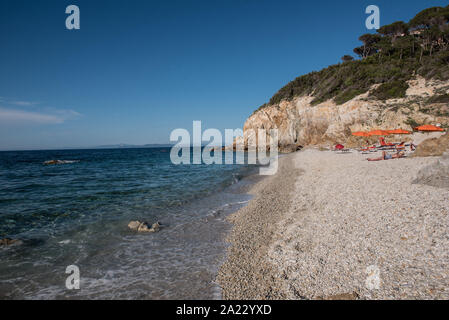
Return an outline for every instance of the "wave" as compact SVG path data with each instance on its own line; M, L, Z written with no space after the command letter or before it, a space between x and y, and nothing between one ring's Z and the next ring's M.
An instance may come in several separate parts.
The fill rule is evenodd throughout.
M43 163L45 165L51 165L68 164L77 163L81 161L79 160L48 160Z

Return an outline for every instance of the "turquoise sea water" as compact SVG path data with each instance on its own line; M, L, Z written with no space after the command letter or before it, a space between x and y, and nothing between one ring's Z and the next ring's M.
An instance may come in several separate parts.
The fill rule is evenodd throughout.
M223 259L226 246L224 239L229 226L225 219L227 214L240 208L250 199L241 189L248 183L243 177L253 174L256 168L245 165L175 165L170 162L170 148L145 148L139 149L112 149L88 150L0 152L0 238L20 239L23 244L0 248L0 298L59 299L87 298L158 299L168 298L201 299L218 298L221 292L213 281L220 263ZM127 229L130 220L160 221L164 227L158 234L137 234ZM81 290L68 290L64 284L68 276L65 272L68 265L76 265L80 268ZM44 165L45 160L67 160L64 164Z

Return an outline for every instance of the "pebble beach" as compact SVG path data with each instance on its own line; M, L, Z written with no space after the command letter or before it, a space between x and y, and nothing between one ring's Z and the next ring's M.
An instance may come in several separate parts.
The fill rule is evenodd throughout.
M229 245L226 262L221 266L217 280L222 289L223 299L449 299L449 189L443 185L439 186L423 184L416 178L419 171L438 161L438 157L392 159L387 161L369 162L365 158L373 156L356 152L340 153L308 149L280 158L278 174L266 178L254 185L250 192L255 196L248 205L228 217L234 227L228 237Z

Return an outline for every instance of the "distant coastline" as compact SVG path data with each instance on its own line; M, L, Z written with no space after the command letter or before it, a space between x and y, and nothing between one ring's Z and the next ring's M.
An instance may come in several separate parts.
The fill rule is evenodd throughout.
M48 148L40 148L8 149L0 150L0 152L9 152L32 151L48 151L69 150L83 150L106 149L126 149L149 148L170 148L174 145L170 144L147 144L143 145L123 144L114 144L112 145L104 145L88 147L70 147Z

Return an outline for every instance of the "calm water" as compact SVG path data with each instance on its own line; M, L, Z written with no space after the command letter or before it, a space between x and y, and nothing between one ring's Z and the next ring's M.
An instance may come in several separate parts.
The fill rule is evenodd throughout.
M168 148L142 149L76 150L51 151L0 152L0 238L22 239L23 244L0 248L0 298L61 299L85 298L158 299L168 298L201 299L220 298L219 288L213 281L226 247L224 240L229 225L225 220L227 214L238 209L250 199L242 190L249 181L242 178L255 172L255 168L241 165L173 165L170 161ZM160 221L164 227L159 233L137 234L127 229L130 220ZM79 266L81 275L81 289L72 291L65 289L66 269L70 265ZM43 165L44 161L53 159L70 160L68 164Z

